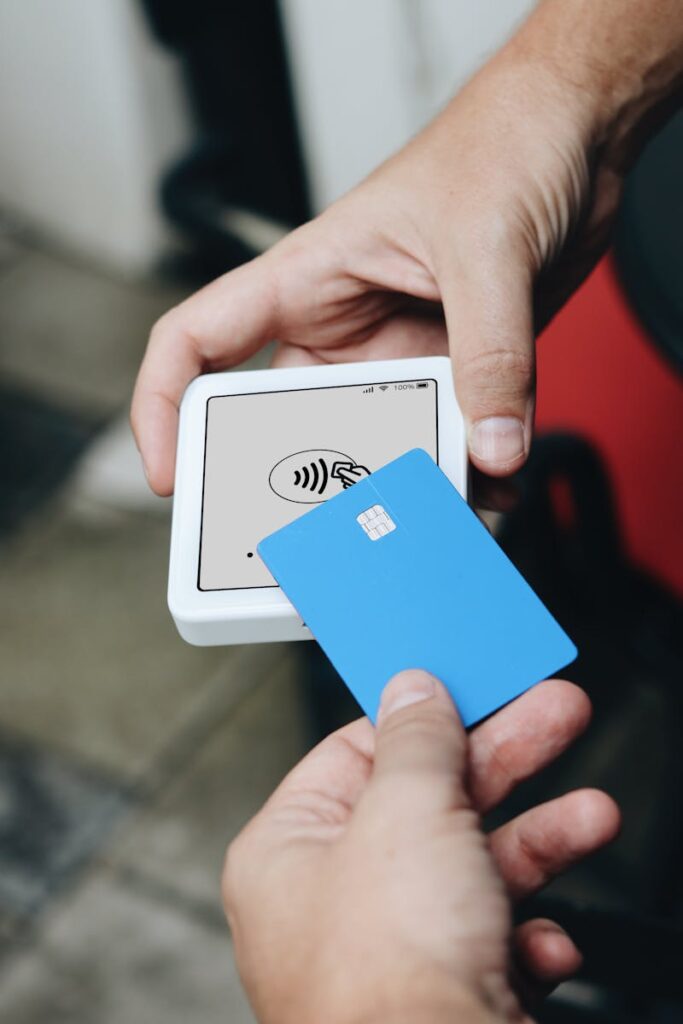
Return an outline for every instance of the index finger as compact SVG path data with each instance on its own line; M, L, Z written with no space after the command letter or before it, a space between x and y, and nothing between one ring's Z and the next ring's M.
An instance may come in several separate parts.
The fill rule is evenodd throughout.
M287 822L295 817L303 823L317 824L322 821L332 825L345 823L368 782L372 772L375 741L374 729L366 717L352 722L328 736L312 750L291 770L266 803L259 816L288 811Z
M277 329L278 296L275 276L266 257L262 256L220 277L163 316L153 328L134 391L131 409L131 422L150 486L159 495L170 495L173 489L179 404L186 387L199 373L227 368L246 359L273 337Z
M548 765L573 743L589 724L592 709L588 697L577 685L555 678L536 685L476 727L470 737L469 787L474 804L481 813L485 813L501 802L516 786Z

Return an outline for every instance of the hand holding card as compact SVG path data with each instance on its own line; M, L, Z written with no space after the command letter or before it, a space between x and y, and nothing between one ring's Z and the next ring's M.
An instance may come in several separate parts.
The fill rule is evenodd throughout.
M468 727L575 659L574 645L436 464L423 450L414 449L262 541L257 547L260 555L366 713L374 722L383 685L396 673L405 668L424 668L445 683Z

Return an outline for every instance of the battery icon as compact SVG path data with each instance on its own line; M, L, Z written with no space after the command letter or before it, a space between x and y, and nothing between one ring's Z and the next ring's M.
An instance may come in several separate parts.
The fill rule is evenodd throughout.
M416 387L419 389L423 389L428 387L428 383L427 381L417 382Z

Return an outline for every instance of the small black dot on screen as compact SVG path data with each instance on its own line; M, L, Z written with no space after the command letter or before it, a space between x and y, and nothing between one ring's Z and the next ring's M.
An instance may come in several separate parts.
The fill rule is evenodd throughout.
M247 555L248 558L252 558L253 556L253 552L248 552Z

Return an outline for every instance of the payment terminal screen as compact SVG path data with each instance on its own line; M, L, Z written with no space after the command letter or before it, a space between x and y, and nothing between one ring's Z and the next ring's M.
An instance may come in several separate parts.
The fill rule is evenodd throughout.
M429 379L211 397L207 402L206 439L198 588L205 591L277 586L259 557L255 547L263 538L414 447L423 448L438 462L437 417L437 381Z

